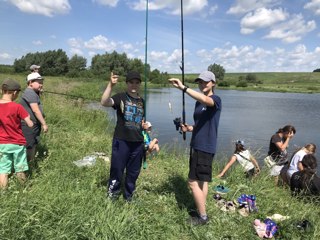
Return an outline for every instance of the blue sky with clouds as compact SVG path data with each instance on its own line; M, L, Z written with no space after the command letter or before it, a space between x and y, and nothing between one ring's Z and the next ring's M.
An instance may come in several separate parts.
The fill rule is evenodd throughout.
M191 73L197 73L205 69L211 64L216 63L221 65L229 72L299 72L312 71L320 66L320 0L184 0L184 34L185 56L185 71ZM30 52L42 52L50 50L63 49L70 57L76 54L87 58L89 66L93 55L114 51L121 53L125 52L131 58L139 58L144 62L145 53L146 19L146 0L8 0L0 0L0 64L12 64L14 60ZM152 69L174 73L180 73L181 51L180 0L149 0L148 41L148 61Z

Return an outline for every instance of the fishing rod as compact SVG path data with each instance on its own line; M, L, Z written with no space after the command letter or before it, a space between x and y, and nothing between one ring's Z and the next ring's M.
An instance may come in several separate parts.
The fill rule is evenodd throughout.
M144 116L145 122L147 119L147 114L146 109L147 109L146 105L147 101L147 78L148 80L147 73L147 53L148 35L148 0L146 0L146 24L145 43L145 58L144 75L145 79L144 94L144 102L145 100L144 109ZM146 151L144 151L143 156L143 168L146 169L148 164L147 165L146 156ZM146 130L143 130L144 142L146 142L148 136Z
M181 0L181 37L182 51L182 55L181 68L180 66L182 73L182 84L184 85L185 80L184 77L184 37L183 20L183 0ZM186 118L185 107L185 93L186 92L182 91L182 122L185 126L186 121L185 118ZM186 140L186 132L183 132L183 140Z
M146 110L147 96L147 78L148 80L147 71L147 58L148 36L148 0L146 0L146 25L145 42L145 59L144 74L145 78L144 101L145 101L144 108L144 115L146 121L147 117L146 119L147 114Z
M98 99L93 99L87 98L83 96L79 95L75 95L63 93L48 91L46 90L40 93L44 94L48 93L51 94L60 95L69 97L79 99L79 98L88 100L97 101L101 101Z

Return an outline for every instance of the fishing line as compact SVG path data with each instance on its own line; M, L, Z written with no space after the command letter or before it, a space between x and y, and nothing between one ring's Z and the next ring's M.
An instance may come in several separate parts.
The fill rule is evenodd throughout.
M48 91L47 90L42 92L41 93L41 94L45 94L47 93L52 94L65 96L78 99L80 98L86 100L96 101L100 101L100 99L95 99L89 98L79 95L75 95L63 93Z

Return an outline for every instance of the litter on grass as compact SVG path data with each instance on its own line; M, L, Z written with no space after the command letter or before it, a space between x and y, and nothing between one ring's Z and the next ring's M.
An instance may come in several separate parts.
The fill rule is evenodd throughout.
M266 217L275 221L281 221L286 220L290 218L289 216L284 216L280 214L274 213L276 214L271 215L273 216L268 216Z
M109 157L107 157L105 153L101 152L95 152L91 155L85 156L85 157L79 160L75 161L73 161L74 164L79 167L88 166L92 166L96 164L97 157L98 158L102 159L106 162L108 162L110 161Z

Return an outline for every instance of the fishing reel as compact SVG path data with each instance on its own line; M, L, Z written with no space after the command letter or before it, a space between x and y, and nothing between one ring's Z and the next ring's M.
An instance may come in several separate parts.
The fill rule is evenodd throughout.
M182 122L181 117L178 117L174 119L173 122L176 128L176 131L179 131L179 133L182 133L181 128L181 126Z

